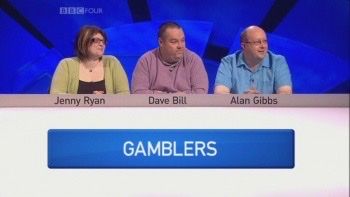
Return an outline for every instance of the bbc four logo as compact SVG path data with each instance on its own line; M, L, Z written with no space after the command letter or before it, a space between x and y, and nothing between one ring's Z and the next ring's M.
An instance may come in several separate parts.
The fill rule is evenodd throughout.
M76 15L93 14L102 14L103 12L102 8L95 8L77 7L60 7L59 10L59 14L64 15Z

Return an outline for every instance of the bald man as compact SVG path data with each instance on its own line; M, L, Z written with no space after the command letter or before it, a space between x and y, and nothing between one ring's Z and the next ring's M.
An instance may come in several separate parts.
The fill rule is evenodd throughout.
M231 94L229 93L238 94L292 94L292 84L291 77L287 62L283 56L275 54L268 50L268 44L266 34L264 30L257 26L249 26L241 34L240 42L242 50L237 51L233 54L227 56L222 59L220 64L218 70L215 82L215 94Z

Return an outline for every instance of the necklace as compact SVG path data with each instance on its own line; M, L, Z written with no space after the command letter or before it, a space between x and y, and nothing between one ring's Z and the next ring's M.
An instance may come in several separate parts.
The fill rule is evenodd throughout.
M171 72L177 67L178 63L177 61L177 63L170 65L169 66L169 71Z
M96 61L98 62L90 63L90 64L86 62L86 63L83 64L83 67L89 71L90 73L94 71L93 70L97 67L100 62L101 61Z
M177 61L178 62L170 63L165 61L161 58L160 57L161 62L166 66L168 67L170 72L171 72L177 67L181 60Z

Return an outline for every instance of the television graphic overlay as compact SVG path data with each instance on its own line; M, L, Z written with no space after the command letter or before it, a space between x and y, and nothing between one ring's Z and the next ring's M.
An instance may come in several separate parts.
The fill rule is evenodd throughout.
M0 70L0 196L349 196L349 1L248 1L162 1L158 0L84 1L38 1L2 0L0 4ZM186 46L199 55L203 62L208 75L209 95L180 94L150 95L89 95L49 94L52 78L60 59L76 56L74 49L75 36L83 25L96 25L105 31L108 37L105 54L115 56L121 63L130 83L137 60L146 52L158 46L157 34L159 25L166 21L175 21L183 27L186 37ZM213 95L216 74L222 58L240 49L240 34L248 25L258 25L266 31L270 50L285 57L291 73L293 86L293 95L264 94L260 95Z

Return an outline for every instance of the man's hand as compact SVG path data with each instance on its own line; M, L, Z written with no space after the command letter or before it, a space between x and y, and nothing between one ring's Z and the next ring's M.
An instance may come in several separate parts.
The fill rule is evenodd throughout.
M261 94L256 88L252 88L244 92L244 94Z

